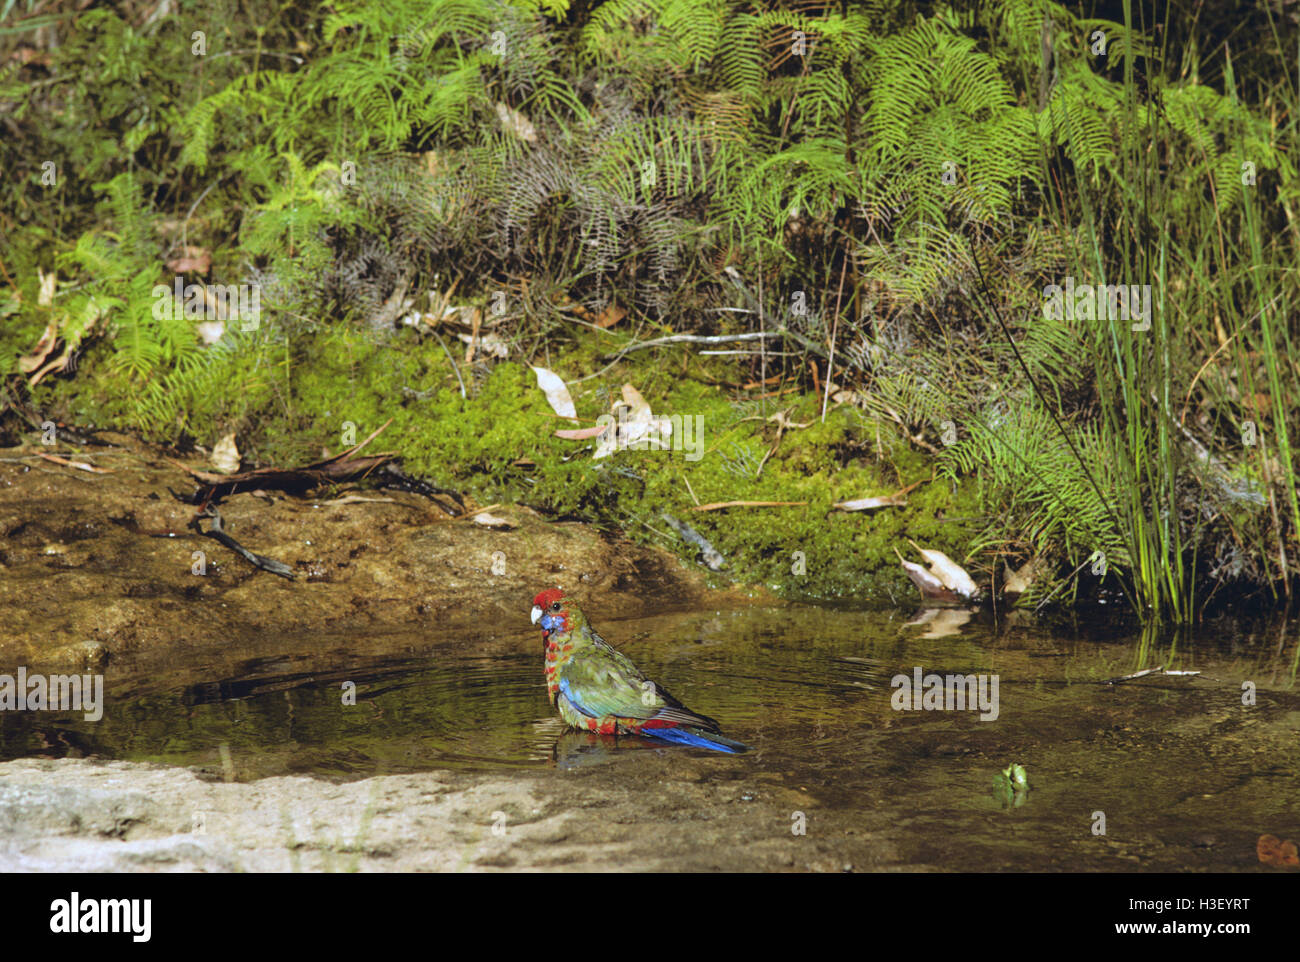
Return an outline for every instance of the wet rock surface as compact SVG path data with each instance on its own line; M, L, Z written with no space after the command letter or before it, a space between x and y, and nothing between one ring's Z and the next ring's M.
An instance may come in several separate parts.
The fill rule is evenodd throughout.
M443 772L378 777L339 785L306 777L278 777L233 784L205 781L184 769L125 762L21 760L0 765L0 867L7 871L165 872L170 871L289 871L660 870L843 870L843 840L799 838L788 832L789 817L776 817L771 806L746 801L734 785L699 780L703 773L671 756L649 761L658 774L656 797L633 789L638 782L613 792L597 772L502 778Z

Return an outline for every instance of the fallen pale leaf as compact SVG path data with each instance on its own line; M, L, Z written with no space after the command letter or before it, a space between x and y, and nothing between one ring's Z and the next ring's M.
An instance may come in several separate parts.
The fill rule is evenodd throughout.
M907 575L921 593L923 604L942 606L960 606L972 600L976 592L974 584L962 569L940 552L923 550L917 547L931 564L929 571L918 564L906 560L898 549L894 549ZM956 568L963 577L956 577L951 568ZM970 591L965 590L968 581Z
M901 508L907 506L907 498L896 498L888 494L880 498L860 498L856 500L843 500L835 506L842 511L870 511L874 508Z
M907 502L903 496L921 484L923 479L887 495L852 500L836 503L833 507L847 512L867 510L890 506L906 506ZM797 425L786 424L785 426L792 427L801 426Z
M235 441L235 433L233 432L220 439L215 445L209 458L210 462L217 471L223 474L232 474L238 471L242 460Z
M625 383L621 390L622 400L614 403L610 409L617 419L613 430L603 433L593 455L593 459L603 458L619 449L642 445L656 449L665 449L669 447L672 430L671 419L654 416L648 403L633 385Z
M508 346L500 336L493 332L479 338L477 348L479 352L503 359L507 358L509 353ZM472 334L457 333L457 338L467 345L472 345L474 341Z
M834 505L835 508L848 512L876 509L876 508L893 506L898 507L906 506L907 502L905 498L900 498L890 495L841 502Z
M900 562L909 576L921 591L924 597L928 592L940 594L946 591L947 587L933 574L919 564L900 558Z
M1014 572L1007 563L1003 585L1004 591L1009 594L1021 595L1027 592L1030 588L1047 569L1047 564L1045 559L1040 556L1031 559Z
M713 545L693 528L665 511L660 514L663 518L678 534L682 539L699 548L701 560L710 570L719 571L725 567L725 559Z
M977 591L974 581L964 569L945 554L936 550L924 549L909 539L910 543L916 548L930 565L930 569L945 587L965 597L972 597Z
M484 511L473 516L474 523L491 528L509 528L514 527L509 520L500 517L492 515Z
M52 305L57 285L57 271L46 274L38 268L39 289L37 302L39 306L48 307Z
M102 315L102 307L92 298L79 313L49 323L33 353L19 360L20 369L24 371L36 370L29 378L29 384L34 387L46 375L54 371L75 370L76 353ZM63 352L51 361L47 359L61 338L64 344ZM42 284L53 278L52 274L42 276Z
M576 408L571 396L563 380L553 372L543 367L531 367L548 402L556 414L577 421Z
M650 407L638 390L631 383L625 383L621 389L622 398L631 408L634 417L650 417Z
M219 341L225 333L225 322L220 320L200 321L195 327L201 341L206 345L212 345Z
M522 140L532 143L537 141L536 129L524 115L505 104L499 102L495 105L497 114L503 126L508 132Z
M53 371L61 371L66 369L71 359L72 349L71 345L67 345L60 356L49 361L29 377L29 385L36 386L45 376Z

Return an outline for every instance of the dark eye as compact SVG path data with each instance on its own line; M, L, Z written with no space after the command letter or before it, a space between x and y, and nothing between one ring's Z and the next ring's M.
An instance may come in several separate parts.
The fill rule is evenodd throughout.
M551 606L553 611L559 611L561 606L558 601Z

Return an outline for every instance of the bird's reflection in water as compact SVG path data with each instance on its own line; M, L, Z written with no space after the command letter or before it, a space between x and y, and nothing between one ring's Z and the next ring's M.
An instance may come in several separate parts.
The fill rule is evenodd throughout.
M613 761L617 753L632 750L658 750L664 748L651 740L637 736L602 735L597 733L569 731L557 737L553 746L551 759L553 766L560 770L574 770Z

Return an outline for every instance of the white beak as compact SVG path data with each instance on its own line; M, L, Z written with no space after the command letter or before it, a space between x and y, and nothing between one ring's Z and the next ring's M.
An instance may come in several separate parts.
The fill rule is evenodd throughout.
M534 606L531 610L531 622L535 625L543 615L543 610L538 606Z

